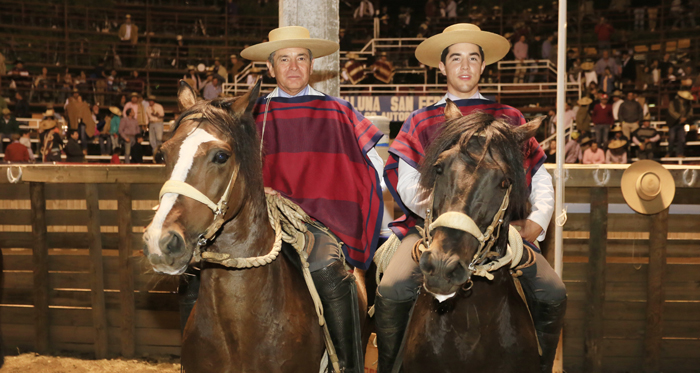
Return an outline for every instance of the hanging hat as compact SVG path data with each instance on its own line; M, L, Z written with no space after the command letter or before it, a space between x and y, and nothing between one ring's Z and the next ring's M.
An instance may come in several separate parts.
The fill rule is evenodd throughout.
M621 139L614 139L610 141L607 148L613 150L622 148L627 145L627 140Z
M241 56L246 59L253 61L263 61L267 60L270 54L280 49L287 48L305 48L310 50L314 58L326 56L336 52L339 48L339 44L328 40L312 38L310 36L309 30L300 26L288 26L275 29L269 32L268 37L269 41L254 45L247 48L242 51Z
M587 96L582 98L577 101L578 105L584 106L585 105L589 105L593 102L591 98Z
M621 181L621 188L624 199L633 210L642 214L655 214L669 207L673 200L675 193L675 183L673 177L670 172L659 163L649 160L642 160L634 163L624 172Z
M109 106L109 111L113 114L117 116L121 116L122 114L121 110L118 107L112 106L110 108Z
M692 101L694 99L692 95L689 91L680 91L676 94L680 97L686 100L690 100Z
M476 25L467 23L457 23L446 28L443 32L423 41L416 49L415 54L416 58L423 64L432 67L438 67L443 50L454 44L461 43L470 43L475 44L481 47L484 53L484 63L487 65L494 63L502 59L508 52L510 48L510 44L507 39L500 35L494 33L483 31Z

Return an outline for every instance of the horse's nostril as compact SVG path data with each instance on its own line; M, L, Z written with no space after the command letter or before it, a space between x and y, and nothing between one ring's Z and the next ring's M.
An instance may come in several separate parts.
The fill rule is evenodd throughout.
M419 262L419 266L422 272L426 275L432 275L435 269L435 267L433 263L432 264L431 252L429 251L425 251L421 256Z
M467 281L468 271L465 265L460 261L455 267L454 269L447 274L447 277L450 282L454 284L461 284Z
M181 251L184 247L184 241L181 236L177 233L169 233L169 235L162 238L160 242L161 250L164 254L176 254Z

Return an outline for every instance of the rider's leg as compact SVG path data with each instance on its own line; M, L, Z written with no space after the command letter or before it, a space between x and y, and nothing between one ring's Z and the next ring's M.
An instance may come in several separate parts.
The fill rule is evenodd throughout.
M315 240L313 248L308 259L311 275L322 302L324 311L324 316L343 371L349 373L359 373L364 372L364 357L361 340L361 329L357 289L354 276L345 269L342 259L341 247L338 239L326 229L322 229L309 225L309 231L313 233Z
M567 297L565 285L544 257L540 253L535 253L536 259L534 266L522 269L521 281L526 294L540 345L542 349L541 364L541 372L551 373L565 313Z
M412 229L402 241L386 269L377 290L377 295L375 299L375 318L378 352L378 373L386 373L391 372L400 349L409 318L411 309L415 301L422 277L418 264L414 262L411 256L411 252L414 245L420 238L416 230Z

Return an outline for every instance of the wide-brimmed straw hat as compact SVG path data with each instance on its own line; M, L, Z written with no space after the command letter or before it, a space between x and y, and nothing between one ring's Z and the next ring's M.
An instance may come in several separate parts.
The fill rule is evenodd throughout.
M42 120L39 124L39 131L43 132L51 129L57 126L57 122L53 117L53 113L50 115L44 115L51 118L46 120Z
M10 114L12 112L7 108L3 108L2 113L4 115Z
M48 109L43 115L47 117L53 117L55 113L53 109Z
M618 124L616 125L611 129L610 128L610 133L621 132L622 132L621 126Z
M583 71L590 71L594 69L595 63L590 61L586 61L581 64L580 67Z
M577 101L578 105L589 105L593 102L591 98L586 96L582 98Z
M620 90L615 90L612 94L613 97L624 97L624 95L622 91Z
M584 146L592 142L592 139L588 136L586 136L582 138L580 142L581 145Z
M269 32L268 37L269 41L251 46L245 49L240 53L243 58L253 61L263 61L267 60L270 54L280 49L287 48L305 48L310 50L314 58L330 55L339 49L339 44L332 41L321 39L311 38L309 30L304 27L298 26L288 26L275 29Z
M675 183L671 173L660 164L650 160L642 160L634 163L624 172L621 181L621 188L624 199L633 210L642 214L655 214L669 207L672 202L675 195Z
M607 148L613 150L622 148L627 145L627 141L623 139L614 139L610 141Z
M692 100L694 99L692 95L689 91L680 91L676 94L680 97L686 100Z
M121 110L118 107L112 106L110 108L109 106L109 111L113 114L119 116L123 115L122 114Z
M154 95L148 95L147 98L148 100L152 100L154 101L156 100L156 96Z
M415 55L418 60L423 64L432 67L438 67L440 62L441 55L444 49L454 44L461 43L470 43L475 44L481 47L484 53L484 63L488 65L499 61L507 54L510 48L510 44L507 39L500 35L494 33L483 31L476 25L467 23L458 23L445 28L442 33L435 35L424 41L416 48Z

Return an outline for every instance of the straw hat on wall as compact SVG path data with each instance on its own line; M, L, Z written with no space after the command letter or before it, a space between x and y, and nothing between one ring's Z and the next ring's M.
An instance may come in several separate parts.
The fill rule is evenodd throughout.
M624 199L633 210L642 214L655 214L669 207L672 202L675 195L675 182L670 172L659 163L649 160L642 160L634 163L624 172L621 181L621 188Z

